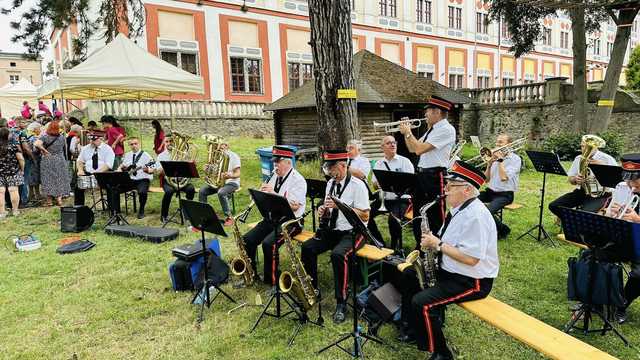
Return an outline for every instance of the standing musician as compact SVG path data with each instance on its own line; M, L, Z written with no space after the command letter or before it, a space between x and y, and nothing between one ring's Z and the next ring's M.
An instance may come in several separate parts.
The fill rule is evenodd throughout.
M389 192L383 192L385 208L389 211L388 224L391 241L391 248L396 249L399 244L402 244L402 228L400 222L409 206L410 196L406 194L399 198L396 194ZM414 169L413 165L409 159L403 156L397 154L397 142L393 136L389 135L383 137L381 146L383 151L384 158L375 162L374 169L379 170L409 173L414 173ZM380 213L376 210L372 209L369 219L368 227L374 237L383 242L383 238L375 222L375 216ZM379 188L377 180L373 174L372 181L374 188Z
M234 192L238 190L240 186L241 164L240 157L234 152L229 149L229 144L223 141L220 145L220 150L229 156L228 166L225 172L223 172L221 176L225 181L224 185L218 189L206 183L200 188L198 197L200 202L207 202L207 197L211 194L217 193L225 219L224 225L229 226L233 224L232 213L230 207L231 197ZM211 166L209 163L204 166Z
M349 141L347 145L346 149L349 155L349 158L347 162L351 175L356 177L366 182L370 171L371 167L369 159L362 155L361 154L362 141L353 139Z
M110 171L113 166L115 155L111 147L103 142L104 132L99 131L95 131L88 134L88 137L91 142L83 147L80 152L76 161L77 176L84 176L102 172ZM85 201L85 190L77 187L74 190L74 205L84 205Z
M148 153L141 149L141 144L139 138L135 137L130 137L128 143L131 149L132 150L124 154L123 161L119 168L120 171L128 171L139 197L139 208L137 216L138 220L144 218L145 214L145 207L147 200L150 182L153 178L154 167L148 166L148 164L152 163L153 159Z
M636 195L640 194L640 153L626 154L621 156L622 166L622 177L624 181L617 185L611 200L620 198L617 193L622 191ZM624 290L625 307L616 308L615 317L617 322L621 324L627 320L627 309L631 304L640 294L640 260L635 260L631 262L631 269ZM621 204L615 203L611 205L611 212L604 215L620 218L624 220L636 223L640 223L640 218L638 206L634 208L627 207L623 215L619 213L624 209L626 204Z
M318 207L318 215L321 219L320 227L313 238L307 241L302 245L301 258L306 271L311 277L314 288L318 288L317 256L331 249L331 259L334 276L334 289L337 306L333 318L334 323L340 323L345 320L348 279L348 265L349 255L353 256L352 251L354 233L351 225L329 196L335 196L348 205L352 207L363 223L368 222L370 206L367 188L363 181L349 173L347 162L349 158L348 153L338 150L327 150L324 155L324 167L331 177L327 184L326 191L327 196L323 205ZM355 243L357 248L363 247L364 243L363 237L358 237Z
M188 200L193 200L195 193L195 189L193 184L189 183L179 189L170 186L164 178L164 171L161 164L161 161L171 161L171 150L173 147L173 142L171 134L167 134L164 139L164 151L159 154L157 158L156 169L156 173L160 176L160 180L164 193L161 205L161 222L166 223L168 220L169 207L174 194L178 191L181 191L185 193Z
M549 205L549 210L555 215L560 217L560 207L574 208L579 207L586 211L595 212L602 208L605 199L601 197L592 197L584 192L582 185L586 180L580 172L580 164L584 155L578 155L574 160L568 172L568 182L578 187L571 192L563 195L553 201ZM589 161L589 164L598 164L616 166L617 162L613 157L597 149ZM606 146L605 141L594 135L583 135L581 142L581 152L584 153L587 145L586 141L590 138L597 138L603 143L602 147Z
M446 360L454 358L448 347L442 329L443 312L446 305L483 298L487 296L491 290L494 278L498 275L499 266L496 227L491 214L478 197L479 189L485 180L484 174L471 165L458 160L453 166L447 179L446 192L446 202L450 209L445 222L437 236L430 233L422 234L421 246L437 251L441 260L439 269L436 273L436 285L421 290L412 268L404 271L401 278L402 308L404 327L399 340L406 342L416 341L419 350L432 352L430 359Z
M409 151L420 156L417 169L417 182L413 199L413 209L418 210L426 203L435 199L444 193L444 176L449 164L450 154L455 144L456 132L454 128L447 120L448 112L452 109L453 104L443 99L433 96L427 102L425 115L428 126L428 130L424 136L418 139L412 134L410 125L406 123L400 124L399 128L401 133L405 136L405 142ZM428 213L428 218L431 226L437 230L442 224L445 216L445 200L440 200L439 206L433 206ZM417 249L419 248L421 219L413 221L413 230Z
M514 193L518 190L519 180L519 175L521 168L522 160L516 153L510 152L506 154L502 151L494 151L484 173L488 182L486 189L480 193L479 199L485 203L495 220L498 234L498 238L505 238L510 232L510 228L499 219L495 214L507 205L512 203L514 199ZM506 134L500 134L496 139L496 148L504 147L512 142L512 138Z
M276 145L272 149L272 159L275 168L274 175L267 182L262 184L260 191L278 194L286 198L295 216L300 217L305 213L307 184L304 178L291 164L295 154L290 148ZM247 233L243 238L247 252L252 261L253 270L257 275L256 256L257 245L262 244L264 259L264 276L263 281L267 284L276 286L278 280L276 250L282 245L284 240L280 234L276 234L276 230L271 223L263 220ZM297 224L297 228L292 227L290 232L293 237L303 229Z

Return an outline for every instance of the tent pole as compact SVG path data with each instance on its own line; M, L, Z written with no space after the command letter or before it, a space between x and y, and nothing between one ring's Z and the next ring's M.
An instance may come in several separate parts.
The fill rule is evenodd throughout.
M169 95L170 111L170 124L171 130L173 133L174 129L174 116L172 107L172 103L171 94Z
M63 114L66 113L65 107L64 94L62 87L60 90L61 98L61 102L62 112Z
M139 120L139 135L141 139L142 137L142 122L141 105L141 99L139 95L138 97L138 102Z

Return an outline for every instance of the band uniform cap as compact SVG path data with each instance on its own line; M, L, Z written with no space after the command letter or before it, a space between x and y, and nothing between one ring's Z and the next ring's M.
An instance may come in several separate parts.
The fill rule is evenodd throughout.
M472 165L467 163L463 161L456 161L452 167L448 170L448 174L445 178L453 180L460 180L468 182L478 189L483 185L486 180L484 173Z
M435 107L446 111L450 111L453 107L453 103L450 102L441 98L435 96L431 96L427 101L427 103L424 108L425 109L431 108Z
M623 180L634 180L640 178L640 153L633 153L631 154L625 154L621 156L622 168L622 176Z
M325 163L334 163L340 161L347 161L349 158L349 154L345 150L341 149L337 150L326 150L323 155L323 159Z
M106 134L104 131L92 131L88 133L87 136L89 139L94 140L98 138L104 138Z
M284 159L292 159L296 156L294 152L290 147L276 145L272 147L272 158L275 162L275 160Z

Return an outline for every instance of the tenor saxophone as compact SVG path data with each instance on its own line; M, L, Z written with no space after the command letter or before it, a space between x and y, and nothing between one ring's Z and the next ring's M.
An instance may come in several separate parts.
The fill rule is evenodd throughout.
M230 266L232 274L238 276L242 276L244 281L245 286L249 286L253 284L255 277L255 273L252 266L252 262L246 250L244 242L239 230L238 223L240 221L244 222L244 221L255 204L252 202L247 208L233 219L233 234L238 249L239 255L231 260Z
M291 261L291 271L286 271L282 272L279 278L279 284L280 290L284 293L292 292L293 295L305 311L309 309L316 303L318 294L316 290L313 286L311 276L309 276L304 268L303 264L297 254L290 235L287 229L290 224L300 221L300 217L283 223L281 227L285 245Z

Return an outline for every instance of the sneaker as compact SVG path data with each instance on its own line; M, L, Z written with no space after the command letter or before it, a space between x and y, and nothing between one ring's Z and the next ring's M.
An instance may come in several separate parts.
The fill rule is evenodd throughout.
M232 223L234 223L232 218L231 217L227 217L224 222L223 225L226 226L230 226L234 224Z
M333 321L335 324L339 324L345 321L346 317L346 304L344 303L339 303L336 305L336 309L333 316Z
M618 324L622 324L626 322L627 320L627 315L626 308L622 307L618 307L620 308L617 308L614 315L615 319Z

